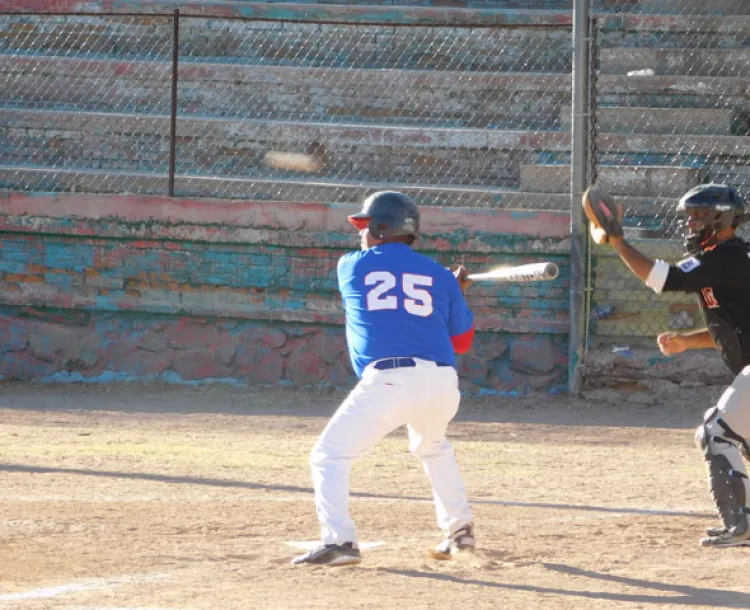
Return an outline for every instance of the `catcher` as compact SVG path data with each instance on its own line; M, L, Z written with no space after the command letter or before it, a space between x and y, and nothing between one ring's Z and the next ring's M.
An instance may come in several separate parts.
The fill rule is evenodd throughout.
M750 458L750 245L738 237L735 230L744 219L745 203L734 188L721 184L704 184L691 189L680 200L676 210L682 215L686 258L672 265L660 260L652 261L625 240L620 222L621 215L610 196L598 187L591 187L583 194L583 208L589 220L592 237L598 243L609 243L628 267L655 292L676 291L696 293L707 325L704 329L684 333L668 332L658 335L657 342L662 353L669 356L691 349L716 348L735 377L716 404L707 411L696 435L696 443L702 452L708 468L710 489L722 523L721 527L710 528L701 542L702 546L727 547L750 544L750 484L743 458Z

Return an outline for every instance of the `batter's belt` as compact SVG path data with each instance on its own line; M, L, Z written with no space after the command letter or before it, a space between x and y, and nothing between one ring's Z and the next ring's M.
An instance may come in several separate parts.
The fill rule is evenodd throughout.
M387 370L397 368L403 368L416 367L417 364L414 358L406 357L396 357L392 358L388 358L376 361L372 368L379 370ZM439 367L451 367L451 364L442 362L434 362Z

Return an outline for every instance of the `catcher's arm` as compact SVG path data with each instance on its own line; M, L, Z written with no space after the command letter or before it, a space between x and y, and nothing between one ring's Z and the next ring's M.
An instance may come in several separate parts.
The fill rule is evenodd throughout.
M631 271L643 281L646 282L654 266L654 261L640 252L626 241L621 235L620 237L610 237L609 242L623 261L631 270Z

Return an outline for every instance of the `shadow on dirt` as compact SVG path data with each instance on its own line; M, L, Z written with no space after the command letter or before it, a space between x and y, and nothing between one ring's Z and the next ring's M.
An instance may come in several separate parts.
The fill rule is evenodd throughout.
M590 591L487 581L459 577L451 574L389 568L378 568L381 572L412 578L424 578L450 582L462 585L470 585L509 590L600 600L646 604L677 606L695 606L721 608L750 608L750 594L734 591L704 588L685 585L678 585L641 579L625 577L586 570L563 564L545 564L540 564L550 570L567 574L572 576L612 582L631 587L665 592L670 595L653 595L637 593L619 593L604 591Z
M289 485L278 485L223 479L176 476L159 474L93 470L85 469L34 466L4 463L0 465L0 472L38 474L68 474L85 476L130 479L172 484L200 485L227 488L234 488L297 493L313 495L313 488ZM477 505L485 505L579 511L624 514L657 515L715 518L715 514L695 511L682 511L624 507L606 507L602 506L536 502L522 502L472 498L471 503ZM433 498L428 497L352 492L351 497L431 503Z
M0 408L42 411L142 413L159 414L207 414L258 417L294 417L329 418L346 395L340 391L306 390L278 387L255 387L241 388L218 385L188 387L165 384L122 383L109 385L7 383L1 383ZM721 394L717 388L682 389L667 397L652 396L645 402L633 402L633 396L611 392L605 397L573 397L566 395L535 394L516 397L489 396L463 398L456 421L486 423L531 423L566 426L653 427L676 429L692 428L700 423L703 413Z

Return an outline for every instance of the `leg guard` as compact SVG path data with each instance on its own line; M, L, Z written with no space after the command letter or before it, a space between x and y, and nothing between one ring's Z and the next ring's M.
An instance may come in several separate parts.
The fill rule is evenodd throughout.
M750 511L748 504L750 497L750 482L746 473L740 448L745 440L736 436L717 415L717 411L712 411L706 421L697 431L696 442L702 451L708 467L710 489L724 527L728 530L738 525Z

